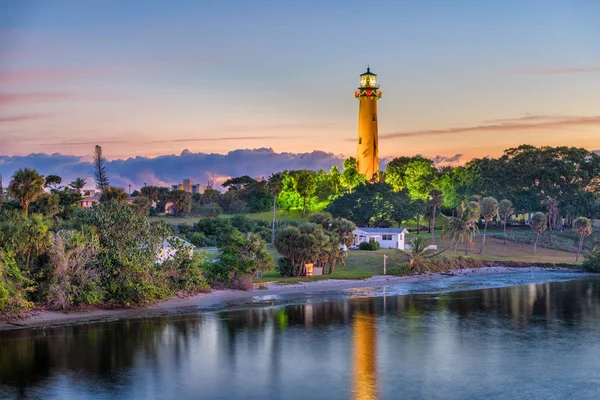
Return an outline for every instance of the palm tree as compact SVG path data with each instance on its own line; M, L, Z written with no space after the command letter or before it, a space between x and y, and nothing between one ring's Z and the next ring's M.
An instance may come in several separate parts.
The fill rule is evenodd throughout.
M411 242L411 251L406 252L409 258L409 266L412 271L417 273L421 273L423 268L427 268L428 264L433 252L429 248L431 241L427 238L420 236L416 236Z
M438 189L432 189L429 193L428 198L429 204L432 209L432 222L431 233L432 241L434 240L435 226L435 221L438 208L442 205L444 201L444 197L442 191Z
M16 171L11 182L8 187L9 194L18 200L23 210L24 215L28 217L29 204L44 192L43 188L44 184L44 176L37 173L34 169L25 168Z
M481 210L479 201L471 200L467 204L463 204L461 214L461 218L469 229L468 239L466 244L465 251L465 255L468 255L469 250L473 248L473 239L474 233L479 231L476 221L479 217L481 213Z
M272 224L272 228L271 243L274 247L275 237L275 230L276 208L276 201L279 194L283 189L283 173L280 172L273 174L269 177L268 184L268 188L273 196Z
M484 197L480 202L480 209L481 215L485 221L484 230L481 248L478 254L482 254L484 250L486 239L487 230L488 222L492 220L498 214L499 204L495 198L491 197Z
M535 238L533 254L536 254L537 245L539 237L548 227L548 221L547 217L544 213L540 212L535 212L532 217L529 224L536 234L536 238Z
M86 183L86 178L79 178L81 177L77 178L68 185L69 186L74 190L80 192L85 186L87 182Z
M580 235L580 239L577 253L576 258L576 263L583 248L584 240L585 236L591 235L592 231L592 223L588 218L584 217L578 217L573 223L573 227L576 232Z
M499 206L499 215L502 220L504 233L504 242L505 246L507 244L506 237L506 227L508 218L514 213L513 205L511 201L507 199L504 199L500 201Z

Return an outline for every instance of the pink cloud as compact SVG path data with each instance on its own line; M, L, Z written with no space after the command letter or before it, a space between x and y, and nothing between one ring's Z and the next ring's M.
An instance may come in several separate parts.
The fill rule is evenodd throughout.
M0 93L0 105L6 105L18 103L25 103L45 101L49 101L64 100L72 97L72 94L64 93L42 92L32 93Z
M506 71L507 74L520 74L529 75L562 74L583 73L587 73L600 72L600 67L586 67L582 68L568 68L546 69L532 69L516 70Z
M411 131L387 133L379 136L382 139L388 139L412 137L425 136L448 135L453 134L471 132L497 132L516 131L559 128L582 126L596 126L600 125L600 116L585 117L581 116L577 116L557 118L550 116L527 116L525 120L522 118L510 119L505 122L493 124L485 124L472 126L456 127L443 129Z
M0 123L20 122L23 121L45 118L49 116L49 114L39 114L33 113L31 114L25 114L10 116L0 116Z

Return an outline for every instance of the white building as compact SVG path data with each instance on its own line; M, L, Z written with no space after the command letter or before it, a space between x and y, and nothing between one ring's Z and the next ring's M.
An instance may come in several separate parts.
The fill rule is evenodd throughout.
M157 250L156 263L161 264L165 261L174 258L178 251L177 247L180 247L180 251L190 252L189 253L190 260L192 258L193 254L194 245L176 236L173 236L166 239L160 244L158 246Z
M353 231L354 237L354 245L357 246L362 242L366 242L377 241L381 248L389 248L404 249L405 245L405 235L409 232L404 228L358 228Z

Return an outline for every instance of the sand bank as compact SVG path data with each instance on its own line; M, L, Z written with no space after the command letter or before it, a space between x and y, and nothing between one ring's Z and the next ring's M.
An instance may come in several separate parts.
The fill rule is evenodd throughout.
M254 306L266 306L311 301L333 297L371 297L417 293L432 293L497 287L575 279L585 274L566 269L529 267L525 268L503 267L499 266L473 269L464 269L442 274L438 273L409 276L376 276L362 280L326 280L285 285L277 284L267 284L265 289L256 288L250 291L220 290L184 298L172 298L143 307L124 309L108 309L94 308L81 311L62 312L46 311L35 313L23 320L8 322L0 322L0 330L47 327L60 325L109 321L118 319L152 317L182 313L209 312L234 308Z

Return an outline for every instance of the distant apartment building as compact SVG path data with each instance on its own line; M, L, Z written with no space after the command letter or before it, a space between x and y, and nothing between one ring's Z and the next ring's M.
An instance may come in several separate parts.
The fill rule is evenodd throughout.
M199 184L195 184L195 181L192 179L183 179L183 183L181 184L176 184L171 186L172 191L173 190L181 190L185 191L189 193L197 193L202 194L208 187L208 185Z

